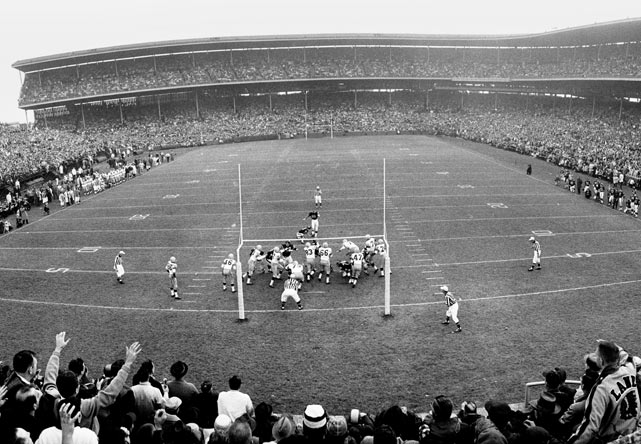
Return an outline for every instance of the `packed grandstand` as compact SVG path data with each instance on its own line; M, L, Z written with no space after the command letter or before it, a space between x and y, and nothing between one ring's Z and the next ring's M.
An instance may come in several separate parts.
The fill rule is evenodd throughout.
M93 192L96 183L123 180L121 176L93 171L94 160L132 153L249 140L370 134L419 134L452 136L522 153L607 181L622 174L626 184L638 186L641 167L641 106L641 20L629 20L528 36L419 36L351 35L200 39L97 49L18 61L13 66L25 74L18 106L34 112L35 122L25 126L0 125L0 179L6 193L18 195L15 183L34 183L36 196L49 186L38 178L55 176L74 184L78 170L78 191L71 184L72 196ZM360 443L363 436L373 436L372 443L410 441L471 444L485 442L462 424L479 420L473 405L462 406L458 429L450 431L451 401L443 399L432 405L435 414L424 420L397 408L371 418L357 414L349 428L346 420L327 418L321 406L311 406L299 422L302 432L313 442ZM149 416L146 427L136 402L118 404L98 420L88 409L82 420L105 437L103 442L123 442L136 426L132 442L204 442L205 429L212 442L246 443L243 426L220 426L210 398L160 385L161 401L175 425L180 419L195 426L183 429L163 425L168 419ZM549 416L519 416L503 403L486 405L491 423L480 422L493 442L530 443L564 441L581 422L549 425ZM257 408L248 420L260 442L289 439L297 424L287 424ZM549 392L568 401L564 409L583 401L596 375L587 371L577 398L567 399L561 371L549 376ZM119 381L105 401L114 401L138 353L128 351L124 375L116 369L105 369L106 385ZM36 439L43 425L55 424L55 417L37 424L14 411ZM541 411L548 407L560 417L553 398L541 397ZM88 400L98 396L94 382L84 382ZM141 368L140 377L153 380L152 370ZM64 338L56 342L58 354L64 347ZM134 164L133 168L147 168L146 161ZM148 157L149 164L159 162L155 154ZM61 195L49 191L48 202ZM185 372L171 373L180 382ZM28 389L18 404L33 395ZM535 430L527 419L544 428ZM324 429L322 440L315 429Z

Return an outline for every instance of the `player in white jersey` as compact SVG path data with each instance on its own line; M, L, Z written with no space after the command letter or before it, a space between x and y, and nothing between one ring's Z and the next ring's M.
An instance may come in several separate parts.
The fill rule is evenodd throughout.
M353 289L355 287L362 271L363 271L364 255L359 251L355 251L357 252L352 253L350 261L351 263L351 276L349 281L352 285Z
M227 258L224 259L221 265L222 274L223 280L223 291L226 291L227 287L227 282L229 278L232 293L236 292L235 285L235 279L232 273L232 271L236 269L236 262L234 258L234 255L230 253Z
M251 279L258 265L264 273L264 266L262 262L266 255L262 251L262 246L257 244L256 248L251 250L250 255L248 262L247 278L246 283L248 285L252 285Z
M379 239L376 245L375 250L375 255L373 259L375 261L374 266L374 273L376 274L380 268L380 276L383 277L385 272L385 259L387 254L386 247L384 239Z
M367 265L373 265L372 260L376 252L376 242L374 238L369 235L366 235L366 239L365 244L363 249L363 253L365 258L365 269L367 269Z
M531 244L531 248L533 249L533 255L532 264L528 271L533 271L534 269L539 270L541 269L541 254L542 252L540 243L533 237L530 237L529 240Z
M355 253L355 252L359 251L359 247L353 242L346 239L343 239L341 248L338 251L340 252L344 250L347 250L346 255L351 258L351 254Z
M314 197L315 205L316 208L321 208L322 206L322 192L319 185L316 188Z
M326 276L326 284L330 284L330 280L331 266L330 258L332 257L332 250L326 241L318 250L318 254L320 258L320 268L318 275L318 280L321 281L323 273L324 272Z
M304 276L303 274L304 268L303 264L299 264L297 261L293 261L292 263L287 266L287 270L290 276L290 278L293 278L298 280L302 282L304 280Z
M288 278L284 283L284 290L281 295L281 310L285 310L285 306L288 298L290 297L294 299L298 306L298 310L302 310L303 308L298 292L302 285L298 280L292 278Z
M116 272L117 277L117 281L121 284L124 284L123 277L125 273L123 264L123 260L122 256L125 255L125 251L120 251L117 255L114 260L114 265L113 267Z
M169 260L165 268L168 273L170 280L170 296L178 300L182 299L178 294L177 271L177 267L176 258L172 256Z
M448 308L446 314L446 320L441 323L447 326L450 322L450 317L454 321L457 327L458 328L451 333L459 333L462 331L458 317L458 311L459 307L458 302L462 298L456 298L449 292L449 288L446 286L441 286L441 290L445 297L445 302Z
M306 279L309 283L315 271L316 248L309 242L307 242L303 250L305 254L306 260L305 267L306 275Z
M274 280L281 280L281 271L283 270L283 266L282 262L283 262L282 256L279 247L273 247L272 254L270 263L271 267L272 277L269 284L269 287L274 288Z

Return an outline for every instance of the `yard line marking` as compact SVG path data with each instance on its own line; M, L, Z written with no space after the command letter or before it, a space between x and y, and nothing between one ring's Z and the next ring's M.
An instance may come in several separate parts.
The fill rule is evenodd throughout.
M128 311L171 312L200 313L221 313L238 314L238 309L185 309L138 307L131 307L85 304L68 303L64 302L38 301L0 297L0 301L45 306L59 306L66 307ZM552 289L526 293L517 293L501 295L484 296L473 298L466 298L464 302L478 302L536 296L553 294L568 293L627 285L637 285L641 283L641 279L626 281L612 282L580 287L576 287ZM325 308L307 308L297 313L342 311L384 309L385 305L370 305L366 306L331 307ZM441 305L443 301L426 301L413 303L391 304L391 307L400 308L435 305ZM270 310L245 310L246 313L280 313L281 309L272 309ZM190 294L200 295L202 293L183 293L183 295ZM438 284L430 284L429 287L438 287Z
M417 261L432 261L435 259L431 258L417 258L413 260Z
M188 285L188 288L206 288L206 285Z
M211 266L203 266L200 268L211 269L216 269L219 267Z
M430 255L430 253L415 253L415 255ZM423 250L418 250L421 251Z
M191 280L196 281L210 281L213 279L207 278L194 278Z
M428 278L425 278L425 280L430 280L443 279L443 277L432 277Z
M323 291L306 291L308 292L303 291L303 292L300 293L303 294L323 294L327 292Z
M422 271L422 273L434 273L441 272L441 270L426 270Z

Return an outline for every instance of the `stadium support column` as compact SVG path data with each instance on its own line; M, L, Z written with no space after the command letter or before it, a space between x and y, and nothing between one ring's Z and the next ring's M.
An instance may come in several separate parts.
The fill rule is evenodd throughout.
M84 103L81 103L80 107L81 109L81 115L82 119L83 129L86 129L86 124L84 110Z
M195 93L195 99L196 117L197 119L200 118L199 105L199 101L198 90L196 90Z
M619 121L621 121L622 115L623 101L623 97L620 97L619 100L620 104L619 109Z
M122 102L119 98L118 103L120 119L120 124L122 125L124 122L124 120L122 108Z

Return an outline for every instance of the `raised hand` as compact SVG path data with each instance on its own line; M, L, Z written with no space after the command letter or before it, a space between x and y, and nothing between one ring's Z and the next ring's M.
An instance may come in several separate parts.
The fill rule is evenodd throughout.
M126 347L126 363L133 363L138 355L142 349L140 343L138 342L134 342L128 347Z
M62 350L66 347L70 340L71 339L65 339L66 332L61 332L56 335L56 349Z

